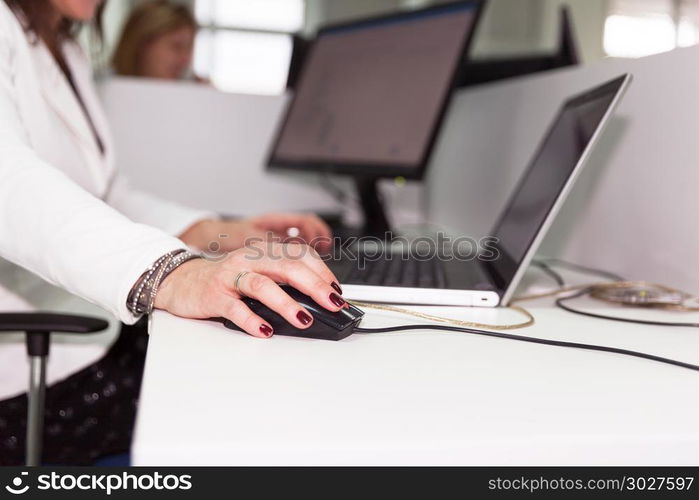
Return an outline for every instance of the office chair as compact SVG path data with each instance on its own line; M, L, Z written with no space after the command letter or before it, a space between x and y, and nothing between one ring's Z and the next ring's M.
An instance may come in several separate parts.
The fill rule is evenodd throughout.
M46 380L46 363L48 359L51 333L89 334L105 330L109 325L107 321L96 318L48 313L0 313L0 333L9 333L24 332L26 345L30 363L30 376L28 396L27 428L26 433L26 466L40 466L43 441L44 407Z

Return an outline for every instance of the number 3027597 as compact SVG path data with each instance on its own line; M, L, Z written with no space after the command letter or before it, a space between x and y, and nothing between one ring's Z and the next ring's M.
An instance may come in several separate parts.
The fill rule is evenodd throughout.
M626 477L625 489L631 491L656 491L661 490L670 491L674 490L679 491L690 491L695 477L661 477Z

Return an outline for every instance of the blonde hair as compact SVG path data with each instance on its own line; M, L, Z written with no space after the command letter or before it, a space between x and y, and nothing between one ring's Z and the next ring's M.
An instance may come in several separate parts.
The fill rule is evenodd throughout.
M133 9L125 25L112 59L112 67L117 75L126 76L140 76L139 62L144 48L148 43L162 35L175 31L183 27L189 27L196 29L197 23L187 6L175 4L165 0L157 0L143 3Z

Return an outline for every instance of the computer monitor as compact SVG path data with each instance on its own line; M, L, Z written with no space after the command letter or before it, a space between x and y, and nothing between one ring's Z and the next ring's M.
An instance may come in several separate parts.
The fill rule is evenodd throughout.
M554 54L546 55L534 55L521 57L482 59L471 59L467 54L460 70L456 86L462 88L479 85L556 69L578 65L580 59L571 12L567 6L562 6L560 12L560 23L558 49Z
M359 180L358 188L363 204L367 226L372 225L374 233L388 226L376 191L375 180L381 177L422 178L453 90L458 69L468 48L484 1L459 1L423 9L327 27L320 31L308 54L296 84L296 91L283 120L269 160L270 168L323 171L338 174L350 174Z

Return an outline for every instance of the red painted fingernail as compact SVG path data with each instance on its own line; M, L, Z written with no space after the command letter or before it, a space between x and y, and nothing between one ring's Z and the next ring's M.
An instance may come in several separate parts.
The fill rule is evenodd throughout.
M339 307L343 307L346 303L346 301L340 297L340 296L335 293L331 293L329 297L331 301L334 304Z
M271 337L273 333L273 329L270 326L266 325L262 325L260 328L261 333L267 337Z
M331 285L337 292L338 294L342 295L343 292L341 287L340 286L337 282L333 282Z
M297 315L297 319L304 325L309 325L313 320L313 319L309 314L304 311L300 311Z

